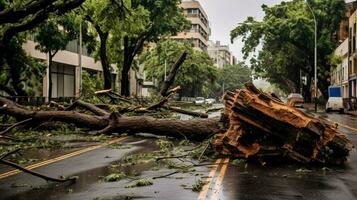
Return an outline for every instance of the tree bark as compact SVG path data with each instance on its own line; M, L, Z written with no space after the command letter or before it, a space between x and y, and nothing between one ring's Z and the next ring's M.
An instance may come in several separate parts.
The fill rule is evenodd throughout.
M219 118L203 119L198 119L187 121L171 119L160 119L144 116L129 117L121 116L117 113L113 113L109 115L97 116L71 111L31 111L21 107L6 98L0 97L0 114L6 114L14 117L18 119L25 119L32 118L35 122L56 121L67 123L71 123L79 127L89 128L93 130L97 130L99 134L124 133L128 133L130 134L143 132L157 135L161 135L178 138L185 138L195 140L203 140L213 135L224 131L223 125Z
M111 68L109 60L107 54L107 43L109 34L108 32L104 32L99 25L95 23L91 16L87 15L86 18L87 20L93 24L99 36L100 40L100 48L99 50L101 63L102 65L104 81L104 89L111 89L112 87L112 81Z
M134 47L131 46L131 42L129 40L128 36L125 36L124 41L124 58L123 67L121 73L121 95L126 97L130 96L130 85L129 74L130 68L132 64L134 57Z
M186 59L187 55L187 52L184 52L175 63L171 68L170 72L167 78L164 83L160 92L161 95L164 96L164 97L168 95L167 92L169 89L169 88L173 83L175 79L176 74L179 68L183 63Z
M276 100L269 95L260 91L251 84L247 84L245 89L229 92L224 96L226 113L229 113L230 123L230 127L227 132L216 140L215 145L219 152L237 157L252 157L273 156L284 157L302 163L339 164L344 163L353 147L346 135L339 132L336 125L332 125L322 120L316 119L293 107L288 106Z

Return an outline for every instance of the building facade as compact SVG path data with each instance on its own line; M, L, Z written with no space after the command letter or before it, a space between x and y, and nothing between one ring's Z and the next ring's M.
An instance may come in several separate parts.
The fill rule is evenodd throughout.
M357 94L357 43L356 45L357 33L356 27L357 21L357 1L353 1L346 4L345 18L341 22L339 28L336 32L336 38L339 43L339 45L333 53L341 58L341 63L331 70L331 85L335 85L341 86L342 90L342 97L349 100L352 104L356 101L350 101L356 98Z
M203 8L199 2L195 0L183 0L181 4L181 6L184 10L184 14L186 17L191 23L191 28L188 30L177 35L172 37L174 39L188 39L192 40L194 48L198 50L207 51L208 43L211 32L207 15Z
M81 51L77 40L69 42L65 50L59 52L54 56L52 64L52 98L76 98L80 97L81 91L82 71L85 70L91 74L97 74L98 77L102 76L102 67L101 62L96 60L88 54L84 46ZM48 65L48 55L39 51L35 48L36 44L33 40L29 39L23 46L23 49L32 57L42 61ZM142 83L141 78L137 72L133 70L130 70L130 94L133 96L140 96ZM42 96L46 98L49 97L48 91L49 83L48 66L42 84L42 91L37 91L35 96ZM113 80L112 89L118 91L120 90L119 80L117 68L113 63L112 66L112 78Z
M349 88L349 97L352 98L356 98L357 94L357 86L356 88L357 80L357 49L356 42L357 36L356 31L357 15L357 11L355 11L349 18L349 38L348 36L349 43L348 47L349 51L348 50L349 60L348 70Z
M331 71L331 85L337 86L341 86L342 90L342 97L345 98L349 98L348 83L349 78L348 73L349 58L348 55L348 47L349 41L347 37L338 47L335 51L334 53L335 55L340 57L341 59L341 63L336 66L337 67L332 70Z
M237 64L237 60L233 55L230 50L228 45L221 45L220 41L216 41L216 42L209 41L208 44L209 44L207 49L209 56L214 60L216 68L222 69L224 66L229 65L233 65Z

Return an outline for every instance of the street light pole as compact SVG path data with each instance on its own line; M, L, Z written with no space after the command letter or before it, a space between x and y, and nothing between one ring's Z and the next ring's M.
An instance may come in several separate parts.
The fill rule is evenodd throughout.
M315 112L317 112L317 96L318 92L317 83L317 23L315 15L307 0L305 0L306 3L309 9L313 16L315 25L314 32L315 30L315 40L314 57L314 92L315 108Z

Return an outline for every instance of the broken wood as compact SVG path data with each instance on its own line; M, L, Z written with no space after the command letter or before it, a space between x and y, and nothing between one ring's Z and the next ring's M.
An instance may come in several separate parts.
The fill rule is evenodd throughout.
M314 118L295 108L284 104L278 99L260 91L252 84L246 84L246 89L238 90L234 92L227 92L224 97L226 114L229 116L230 125L229 129L215 140L214 145L220 153L240 158L274 156L283 157L302 163L340 164L346 161L349 154L353 147L346 135L339 132L336 126Z
M171 68L170 72L163 85L161 89L160 94L164 97L168 95L168 92L169 88L173 83L175 79L176 74L179 68L183 63L186 59L188 53L186 52L184 52L174 64Z

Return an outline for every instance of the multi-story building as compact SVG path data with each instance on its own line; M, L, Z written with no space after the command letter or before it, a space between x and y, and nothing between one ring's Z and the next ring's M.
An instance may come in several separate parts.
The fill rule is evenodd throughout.
M232 54L230 50L228 45L221 45L220 41L216 41L216 42L209 41L208 44L209 44L207 50L210 57L214 60L215 64L216 67L220 69L227 65L233 65L237 63L236 59Z
M341 59L341 63L336 66L331 72L331 85L337 86L341 86L342 90L342 96L343 98L347 98L349 97L348 84L348 47L349 41L347 37L337 48L334 53L335 55L340 57Z
M357 49L356 42L357 36L356 31L357 15L357 11L355 11L349 18L349 38L348 36L349 43L348 47L349 51L348 50L349 60L348 70L349 86L349 97L352 98L356 98L357 94L357 89L356 85L357 81Z
M346 4L345 17L341 22L339 28L336 33L336 38L339 43L339 45L334 52L337 56L341 57L342 61L336 68L331 71L331 85L340 85L342 89L342 94L343 98L351 100L351 99L356 98L357 94L357 46L356 42L357 36L356 32L357 14L357 1L353 1Z
M207 15L203 8L199 2L195 0L183 0L181 4L181 6L183 9L186 17L191 23L191 28L188 30L177 35L172 37L172 38L177 39L188 39L192 40L195 49L205 51L207 51L208 44L209 38L211 32Z

